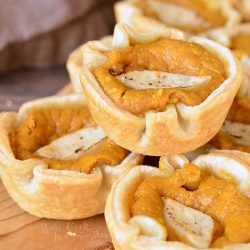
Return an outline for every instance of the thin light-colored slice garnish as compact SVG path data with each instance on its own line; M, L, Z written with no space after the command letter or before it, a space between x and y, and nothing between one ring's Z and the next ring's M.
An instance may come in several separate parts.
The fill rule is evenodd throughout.
M172 4L170 3L153 0L148 0L148 4L152 9L158 16L159 19L166 24L173 26L185 26L199 27L201 26L206 27L209 25L208 22L201 17L194 11L176 4Z
M209 216L199 211L189 207L185 206L178 202L168 198L162 198L164 206L164 216L168 227L181 239L187 242L194 247L201 248L208 248L211 242L213 234L214 224L213 219Z
M178 74L170 73L159 71L153 71L146 70L142 71L132 71L116 76L117 79L125 85L132 88L137 89L147 89L170 88L185 88L190 87L208 82L212 78L209 76L201 76L197 77L193 76L189 76Z
M243 145L250 146L250 125L239 123L229 121L225 121L224 124L221 129L222 131L223 132L228 134L231 136L232 136L234 142L238 144Z
M62 160L71 160L79 158L86 150L106 137L103 131L100 127L91 127L87 128L84 128L75 132L61 137L53 141L48 145L41 148L36 151L37 154L44 157L57 159Z

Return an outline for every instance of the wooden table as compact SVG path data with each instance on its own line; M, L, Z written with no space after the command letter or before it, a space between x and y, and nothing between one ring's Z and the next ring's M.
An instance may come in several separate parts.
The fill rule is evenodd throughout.
M106 227L103 215L96 216L91 218L81 220L69 221L64 221L41 219L30 215L19 208L9 196L0 180L0 249L7 250L58 250L104 250L113 249L112 243ZM20 105L24 102L41 97L55 94L67 84L69 80L65 68L54 68L56 69L38 70L27 70L10 74L4 76L0 76L0 111L17 111Z

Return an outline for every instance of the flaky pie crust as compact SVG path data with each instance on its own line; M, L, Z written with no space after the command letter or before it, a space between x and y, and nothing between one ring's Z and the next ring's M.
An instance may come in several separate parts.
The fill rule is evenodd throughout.
M167 27L167 25L157 20L150 17L145 16L140 8L135 5L139 0L124 0L116 3L114 7L116 20L119 22L125 23L129 25L139 32L151 32L164 27ZM221 43L224 45L224 41L225 37L224 30L226 28L233 28L237 24L239 24L241 20L241 15L233 7L232 3L227 0L221 0L216 3L220 5L226 18L226 22L224 26L210 29L204 32L202 32L198 35L208 37Z
M84 63L81 73L81 80L85 95L87 99L91 113L98 125L102 127L107 135L117 144L134 152L141 153L147 155L164 155L181 153L193 150L206 143L217 133L223 122L238 90L241 82L241 72L239 64L232 53L227 49L212 41L202 38L195 37L191 38L186 38L182 32L174 29L169 29L165 28L151 33L141 34L134 31L125 24L117 24L115 28L112 44L104 43L101 41L95 41L85 44L82 48ZM227 76L226 80L203 102L199 105L195 106L187 106L182 103L167 105L166 111L162 112L148 112L143 116L136 116L120 108L107 96L90 70L91 67L103 64L107 58L102 51L109 51L115 48L122 48L127 47L131 44L142 43L150 43L162 37L171 38L198 43L210 51L217 55L224 65Z
M235 3L234 3L236 7L237 7L240 12L240 13L242 16L244 21L250 21L250 4L248 0L235 0Z
M236 98L245 98L250 99L250 73L249 75L250 69L250 57L246 52L245 56L244 54L240 60L240 62L242 67L243 77L243 83L237 94ZM243 23L239 25L238 25L231 29L226 29L225 32L226 37L225 42L225 46L230 47L232 46L232 38L238 35L249 35L250 37L250 23Z
M72 85L75 93L82 93L83 91L80 80L80 72L83 65L83 56L81 51L83 46L80 46L72 52L70 54L67 60L66 66L70 79ZM111 43L112 37L110 36L108 36L101 39L101 41L105 43Z
M130 202L134 192L135 192L142 181L149 176L171 176L171 171L163 170L148 166L140 166L136 167L129 172L123 175L115 184L112 188L106 204L105 213L106 222L114 245L116 250L152 250L156 249L167 250L199 250L196 248L191 247L180 242L166 241L165 239L166 235L163 227L157 222L155 220L148 217L144 217L144 221L140 222L140 226L137 222L130 223L131 216L130 213ZM210 154L200 156L191 162L201 169L205 170L212 174L221 178L227 180L227 174L235 177L235 184L243 195L250 196L250 154L232 153L226 151L210 153ZM188 159L182 155L173 155L164 158L165 163L168 164L175 169L180 168L186 163L189 163ZM223 248L225 250L246 250L250 248L250 244L236 244ZM142 235L142 231L147 232L147 235ZM216 248L208 248L213 250Z
M56 97L56 96L33 101L25 104L21 107L18 113L0 113L0 172L2 180L7 190L11 196L18 204L22 208L32 214L41 217L57 219L74 219L83 218L103 213L107 196L113 183L121 173L125 172L142 161L142 156L131 153L122 161L120 165L114 167L108 166L93 169L90 174L81 173L76 171L58 170L48 169L48 167L44 162L37 159L20 160L16 160L10 146L9 135L11 128L24 118L28 110L39 107L49 107L73 105L86 105L86 101L82 95L68 95L70 96Z

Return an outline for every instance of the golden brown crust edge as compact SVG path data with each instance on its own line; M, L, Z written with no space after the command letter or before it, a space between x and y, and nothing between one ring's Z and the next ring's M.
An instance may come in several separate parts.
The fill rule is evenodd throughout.
M139 1L133 0L128 0L126 1L120 1L114 4L114 8L115 16L117 23L125 23L129 25L134 29L139 32L150 32L155 30L158 29L166 28L168 26L159 21L149 17L144 16L141 10L134 5L134 3Z
M238 9L240 12L242 16L245 21L250 21L250 4L248 0L235 0L235 4Z
M150 32L167 27L172 27L150 17L145 16L140 8L136 7L135 4L139 0L125 0L117 3L114 6L115 15L117 23L125 23L129 25L139 32ZM225 45L226 34L225 33L225 29L230 29L234 28L238 24L239 24L242 18L240 14L237 10L233 8L233 3L226 0L221 0L216 4L219 4L227 20L224 26L210 29L204 32L201 32L199 35L212 39L224 45Z
M250 56L246 53L241 57L240 61L243 75L243 82L237 94L236 98L241 99L241 98L245 98L250 99L250 78L249 74L250 66ZM225 45L228 47L231 47L232 45L232 38L239 35L250 35L250 24L249 22L247 23L243 23L234 27L235 28L227 29L225 30L226 38L227 36Z
M150 155L161 155L176 154L191 151L204 144L210 140L218 131L226 117L228 111L239 88L241 81L241 74L240 67L238 62L229 50L207 39L194 37L186 40L196 42L200 44L217 55L225 66L228 77L217 90L212 93L204 102L197 106L189 107L179 103L175 105L168 105L166 111L161 113L147 112L144 117L138 117L131 114L115 105L105 94L88 68L84 67L81 74L81 80L85 95L88 101L90 110L97 124L101 126L109 137L119 145L134 152ZM138 40L142 39L152 40L156 39L160 36L175 37L182 40L184 39L180 32L172 29L166 29L144 36L131 31L125 24L117 24L114 36L114 41L118 40L122 44L122 39ZM86 44L85 47L94 46L93 44ZM126 40L125 44L129 43ZM218 108L223 106L223 109Z
M83 93L83 90L81 85L80 76L80 72L83 65L84 58L82 54L82 46L80 46L70 53L67 60L66 66L70 79L71 85L75 93ZM108 42L112 39L111 38L110 36L106 36L101 39L104 43ZM65 92L65 94L70 94L66 92Z
M121 164L115 167L106 166L94 169L90 174L86 174L74 171L58 170L48 169L45 163L35 159L31 159L23 161L16 160L11 150L8 135L10 130L16 122L17 113L0 113L0 172L4 185L11 196L18 204L22 208L32 214L41 217L57 219L75 219L89 217L103 212L107 196L113 183L120 174L127 171L142 161L142 156L131 153L123 160ZM28 103L23 106L20 111L25 115L26 110L31 109L36 106L44 106L48 107L58 105L86 103L83 97L78 95L70 95L72 96L46 98Z
M75 92L78 93L82 93L82 89L80 79L80 75L79 77L81 66L82 66L81 62L82 62L81 48L80 47L71 52L67 60L66 66L70 79L72 85Z

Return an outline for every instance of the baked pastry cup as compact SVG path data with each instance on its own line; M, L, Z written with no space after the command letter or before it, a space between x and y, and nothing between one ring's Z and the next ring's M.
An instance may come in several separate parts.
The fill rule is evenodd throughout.
M76 93L81 93L82 91L82 89L80 81L80 75L79 77L81 66L82 68L82 60L81 49L80 47L71 52L67 60L66 66L70 79L71 85L72 83L73 88Z
M227 36L226 43L225 45L234 51L234 52L240 61L243 75L243 79L242 84L239 91L237 95L237 98L246 98L250 99L250 45L250 23L245 23L237 26L232 29L228 29L226 32Z
M169 250L221 249L236 250L250 248L250 237L249 233L250 223L250 198L250 174L249 161L238 160L232 156L217 152L198 157L191 163L182 155L174 155L161 158L160 163L160 169L148 166L139 166L128 172L117 181L110 192L105 209L105 218L115 249L120 250L154 249Z
M243 18L243 21L250 21L250 4L249 0L235 0L235 4L236 6Z
M191 34L196 34L208 36L215 39L223 43L224 35L223 29L227 28L231 28L240 22L241 18L240 14L233 8L233 4L227 0L200 0L196 1L190 0L124 0L126 1L121 1L115 4L115 14L117 22L121 22L126 23L133 27L140 32L147 32L162 28L167 26L177 28Z
M242 94L240 99L239 95L234 101L229 112L227 117L218 133L214 136L210 142L200 147L193 151L185 153L185 154L189 159L193 159L199 155L208 153L217 150L221 150L231 152L235 152L239 151L239 153L250 153L250 116L248 115L250 112L250 99L246 98L242 98Z
M66 66L70 79L70 81L73 87L74 92L77 93L82 93L83 91L80 80L80 72L83 65L82 46L80 46L72 52L70 54L67 60ZM101 39L101 42L110 44L112 41L112 37L110 36L108 36Z
M250 153L250 116L248 115L250 112L250 24L246 23L236 27L234 30L228 30L228 45L234 52L237 56L240 61L243 75L243 80L240 88L236 96L225 121L221 129L211 141L207 144L203 146L192 152L187 153L188 157L192 158L197 155L218 149L225 150L233 150Z
M235 100L229 113L228 116L219 132L216 135L210 142L209 144L218 149L229 150L237 150L250 153L250 115L249 117L250 109L250 99L235 99Z
M249 117L250 109L250 23L248 24L243 24L237 27L237 29L231 31L229 36L230 40L230 47L239 58L241 63L243 76L243 80L240 88L236 96L228 114L227 118L218 134L214 137L210 143L215 147L220 149L229 150L238 150L250 153L250 115Z
M125 24L118 24L115 28L112 45L99 41L94 41L86 44L82 47L84 64L81 74L81 80L85 95L88 101L90 110L97 124L101 126L109 138L119 145L133 152L158 156L176 153L188 152L208 142L218 131L224 121L234 97L239 88L241 81L241 72L239 64L230 50L212 41L199 37L188 38L180 31L165 28L154 33L142 34L135 32Z
M77 219L92 216L103 212L107 196L113 183L117 177L142 161L142 156L130 152L118 146L108 139L101 128L96 125L91 116L86 105L86 101L82 95L71 95L63 97L53 97L37 100L24 104L17 113L0 113L0 172L3 183L11 196L23 209L36 216L57 219Z

